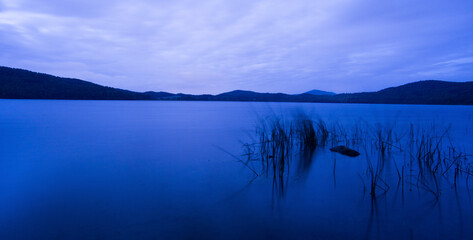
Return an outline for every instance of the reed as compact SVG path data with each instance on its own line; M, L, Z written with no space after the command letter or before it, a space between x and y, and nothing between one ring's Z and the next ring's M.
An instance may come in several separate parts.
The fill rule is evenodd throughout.
M449 137L450 127L440 129L434 125L429 129L411 124L408 129L399 127L395 125L387 126L377 125L373 126L363 122L348 125L343 125L337 122L329 124L321 119L312 119L306 115L300 114L287 120L280 117L268 118L261 122L256 131L258 142L245 145L246 151L246 160L241 162L257 175L271 176L277 189L285 189L283 179L287 179L291 165L292 159L302 160L293 156L298 155L306 155L312 157L312 154L307 154L319 150L324 150L329 142L332 146L343 145L365 150L361 157L366 159L367 165L365 173L359 177L365 177L369 186L369 191L372 197L388 192L390 188L389 184L385 179L392 172L386 171L386 165L394 166L397 177L397 184L402 184L402 190L406 184L430 192L437 198L442 192L439 181L446 178L451 179L455 187L460 178L466 176L467 185L469 176L473 174L470 158L464 151L460 151ZM261 170L249 166L252 161L260 162Z

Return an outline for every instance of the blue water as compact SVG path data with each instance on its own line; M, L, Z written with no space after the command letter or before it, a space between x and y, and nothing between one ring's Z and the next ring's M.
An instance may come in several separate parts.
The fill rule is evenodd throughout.
M473 153L473 106L437 106L284 103L118 101L78 101L0 100L0 239L257 239L266 238L313 239L473 239L473 203L465 179L460 190L446 188L438 199L417 188L401 190L393 186L385 195L377 198L375 202L363 190L364 185L359 176L363 172L366 161L363 154L358 158L350 158L322 150L315 154L311 165L288 177L283 193L275 191L270 178L260 177L255 179L252 173L236 160L242 153L242 144L254 140L254 130L260 120L270 115L289 116L302 112L321 119L348 124L361 121L370 123L406 127L410 124L451 126L450 135L466 152Z

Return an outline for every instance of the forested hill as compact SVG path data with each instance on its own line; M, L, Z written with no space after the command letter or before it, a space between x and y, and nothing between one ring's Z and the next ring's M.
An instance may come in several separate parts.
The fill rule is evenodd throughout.
M261 93L250 91L237 90L216 95L195 95L179 93L157 92L150 91L143 93L135 92L103 86L89 82L76 79L64 78L24 70L5 67L0 67L0 98L7 99L64 99L87 100L164 100L187 101L248 101L271 102L314 102L337 103L370 103L399 104L428 104L451 105L473 105L473 82L451 82L432 80L420 81L407 84L401 86L388 88L375 92L352 93L329 95L317 95L322 91L294 95L282 93Z
M50 75L23 70L5 67L0 67L0 98L9 99L65 99L88 100L151 100L152 98L144 94L115 88L107 87L81 80L68 78L63 78Z
M375 92L350 93L331 95L313 95L308 93L296 95L290 95L282 93L260 93L249 91L238 90L216 95L198 95L159 93L146 93L158 100L197 100L206 101L210 100L215 101L251 101L284 102L313 102L336 103L356 103L389 104L426 104L449 105L473 105L473 82L449 82L433 80L427 80L406 84L401 86L388 88Z
M339 94L334 96L336 102L343 102L350 103L354 102L359 103L376 103L399 104L419 104L464 105L473 105L473 82L451 82L432 80L425 80L411 83L396 87L387 88L377 92L356 93L348 94Z

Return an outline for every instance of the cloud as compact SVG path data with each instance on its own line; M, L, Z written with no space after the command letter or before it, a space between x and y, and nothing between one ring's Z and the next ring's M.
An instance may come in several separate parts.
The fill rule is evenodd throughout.
M438 65L455 65L472 64L473 62L473 57L462 57L460 58L452 59L450 60L438 63Z
M448 57L457 56L466 49L473 49L473 44L466 40L473 32L469 27L473 23L472 4L465 1L442 2L438 1L401 1L389 2L350 0L318 1L308 0L283 1L279 0L227 1L206 0L200 1L162 1L140 0L135 1L113 0L98 1L60 0L39 1L27 0L2 0L0 4L0 46L5 50L0 53L0 65L19 67L65 76L81 78L102 84L136 90L163 90L175 92L214 93L235 89L282 92L300 92L315 88L334 91L374 90L384 87L416 80L420 76L436 77L433 68ZM456 77L452 71L448 80L461 80L472 75L472 71L463 70Z

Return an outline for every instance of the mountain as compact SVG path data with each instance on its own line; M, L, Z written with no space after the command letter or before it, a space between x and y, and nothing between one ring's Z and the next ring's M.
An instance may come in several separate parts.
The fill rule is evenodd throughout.
M171 98L175 96L177 94L174 94L166 92L159 92L147 91L149 92L145 92L144 94L153 99L162 99Z
M473 105L473 82L450 82L434 80L426 80L411 83L396 87L387 88L376 92L355 93L349 94L338 94L334 96L335 102L343 102L350 103L354 102L359 103L374 103L397 104L432 104L455 105Z
M431 104L454 105L473 105L473 82L450 82L434 80L419 81L395 87L388 88L375 92L332 94L328 92L313 90L303 94L293 95L281 93L260 93L251 91L237 90L216 95L194 95L180 93L176 94L165 92L147 92L141 93L103 86L78 79L64 78L24 70L5 67L0 67L0 98L7 99L56 99L97 100L165 100L188 101L249 101L272 102L312 102L335 103L373 103L396 104Z
M148 94L156 100L186 100L209 101L248 101L271 102L312 102L335 103L363 103L406 104L426 104L449 105L473 105L473 82L450 82L434 80L428 80L424 81L420 81L407 84L401 86L388 88L375 92L350 93L330 95L315 95L308 92L303 94L292 95L281 93L261 93L250 91L237 90L216 95L192 95L184 94L158 93Z
M145 92L144 94L153 99L151 100L165 100L192 101L210 101L215 100L213 95L206 94L202 95L196 95L186 94L180 93L176 94L165 92L158 92L148 91L150 92Z
M152 98L144 94L115 88L107 87L78 79L64 78L24 70L5 67L0 67L0 98L9 99L66 99L89 100L151 100Z
M273 101L277 102L286 101L292 101L292 96L290 95L285 94L281 93L259 93L251 91L236 90L234 91L228 92L220 94L215 96L215 100L220 101Z
M282 93L260 93L251 91L239 90L233 90L235 91L226 92L221 94L215 95L203 94L205 95L197 95L183 94L181 93L175 94L164 92L145 92L145 94L151 97L155 100L167 100L190 101L237 101L260 102L314 102L323 101L322 96L319 96L308 94L291 95Z
M336 93L330 92L329 92L315 89L307 92L305 92L305 94L318 95L336 95Z

